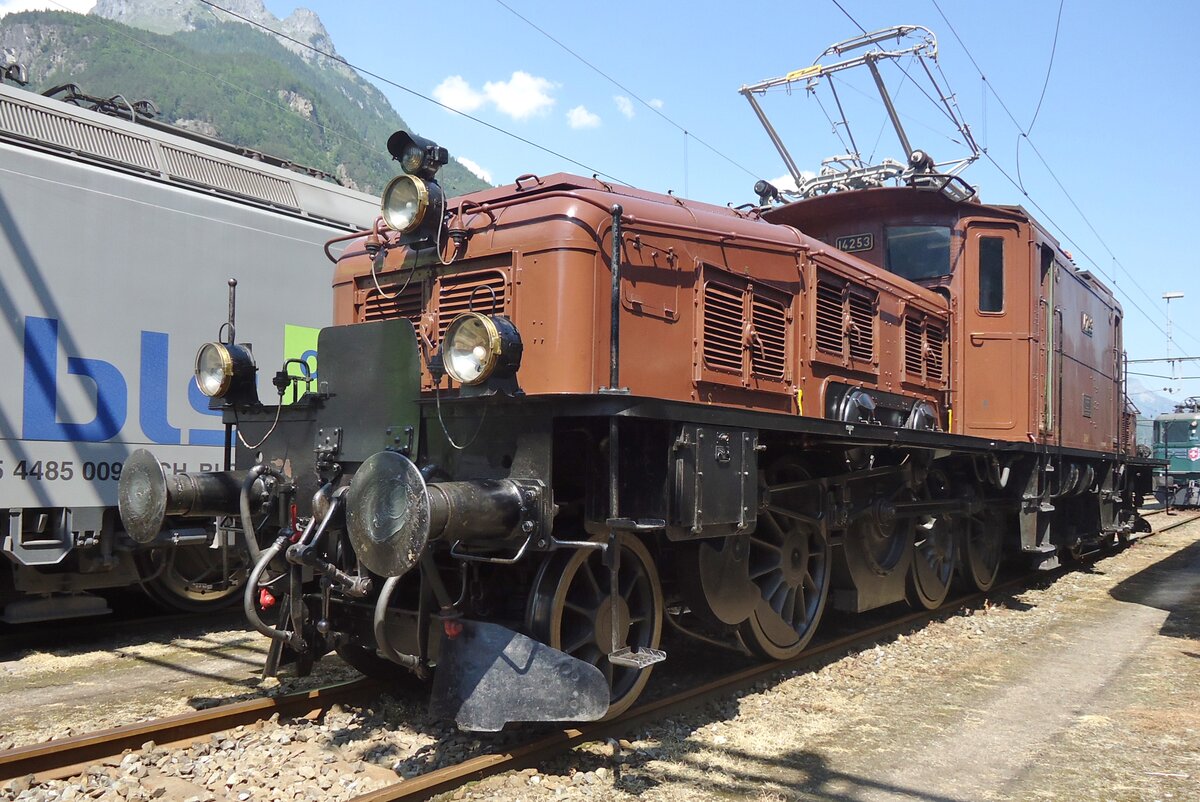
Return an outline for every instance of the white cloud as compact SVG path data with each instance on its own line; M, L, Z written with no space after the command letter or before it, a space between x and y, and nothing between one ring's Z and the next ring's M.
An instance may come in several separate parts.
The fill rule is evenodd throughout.
M470 112L479 108L486 100L485 96L474 90L462 76L452 75L443 80L433 91L433 97L439 102L457 111Z
M664 101L657 98L653 98L648 101L648 105L656 109L662 109L664 106Z
M454 157L459 163L471 172L489 184L493 183L492 173L473 161L465 157Z
M55 4L44 0L0 0L0 17L13 13L30 10L67 10L82 14L89 12L95 4L95 0L59 0Z
M635 113L632 101L627 97L619 95L612 97L620 113L627 118L632 119Z
M522 121L546 112L556 102L550 93L558 84L522 71L515 71L508 81L490 81L484 84L482 91L474 89L461 75L452 75L444 79L433 91L433 97L439 102L457 111L472 112L487 104L494 105L497 110L515 120Z
M483 90L488 99L503 113L516 120L525 120L533 116L543 113L551 107L556 100L548 93L558 85L546 79L531 75L522 71L515 71L508 81L485 83Z
M566 115L571 128L576 129L597 128L601 123L601 118L597 115L587 110L585 106L580 105L569 110Z
M793 192L797 191L797 184L790 174L785 175L772 179L768 182L782 192L787 191ZM801 171L801 180L806 181L817 176L815 172L809 171Z
M777 190L795 192L797 189L797 184L791 175L787 174L776 178L770 179L769 183L773 185Z

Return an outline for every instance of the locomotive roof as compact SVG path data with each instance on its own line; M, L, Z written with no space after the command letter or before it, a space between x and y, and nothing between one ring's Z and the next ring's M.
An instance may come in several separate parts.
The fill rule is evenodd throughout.
M799 200L764 211L763 220L793 226L801 230L846 219L852 215L881 216L887 213L902 213L907 220L927 217L933 219L954 220L966 217L986 217L1026 224L1035 228L1040 242L1054 249L1063 264L1082 281L1119 308L1112 290L1090 272L1075 265L1073 257L1044 226L1021 205L985 204L974 198L958 202L939 192L905 186L895 187L889 186L825 194Z
M282 213L303 217L349 230L369 226L378 213L379 198L296 171L266 161L256 160L230 150L229 146L162 125L153 127L83 108L0 83L0 142L20 148L31 148L106 169L139 175L146 179L211 194L230 200L271 208Z
M506 227L519 220L546 220L547 210L539 201L559 204L567 217L587 221L598 233L610 216L613 204L620 204L627 224L637 226L663 226L687 238L717 240L736 246L739 240L747 247L835 254L837 259L851 264L866 274L878 269L856 255L833 250L825 243L805 233L803 229L754 207L735 208L715 205L566 173L556 173L546 176L522 176L512 184L486 189L456 198L450 202L451 208L458 206L468 213L474 209L496 211L526 206L529 210L505 221ZM903 283L910 294L938 306L945 305L943 296L902 277L889 274L888 281Z
M636 214L635 209L642 208L648 211L664 205L688 210L698 216L716 215L720 219L734 219L758 221L758 213L750 208L738 209L651 191L617 183L603 181L594 176L590 178L562 172L543 176L529 175L521 176L513 183L477 191L460 197L476 203L487 204L522 196L530 197L557 191L587 190L620 196L622 205L626 213Z
M1190 411L1179 411L1167 413L1162 413L1154 418L1155 422L1164 421L1168 422L1173 421L1191 421L1200 418L1200 410L1194 410Z

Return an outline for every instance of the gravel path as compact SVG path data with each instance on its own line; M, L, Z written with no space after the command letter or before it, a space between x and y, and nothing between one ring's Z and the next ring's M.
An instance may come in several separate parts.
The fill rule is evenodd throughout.
M833 660L818 670L779 678L740 695L612 742L587 745L552 765L484 780L448 795L451 799L850 800L942 800L1033 799L1159 800L1200 798L1200 522L1150 539L1112 557L877 646ZM176 751L152 745L72 780L31 786L23 780L0 787L0 800L340 800L520 738L521 728L494 739L471 736L427 719L420 690L383 698L369 709L336 709L319 721L270 721ZM146 633L119 645L0 656L0 747L174 713L226 699L272 692L279 684L256 679L265 641L255 634L233 629L210 632ZM351 675L336 659L326 659L308 681L286 680L283 688L307 687Z

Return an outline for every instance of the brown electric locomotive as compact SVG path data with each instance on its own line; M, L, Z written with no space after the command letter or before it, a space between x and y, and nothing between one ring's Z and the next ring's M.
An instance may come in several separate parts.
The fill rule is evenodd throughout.
M120 505L128 531L146 538L181 517L216 515L243 533L256 565L245 586L245 613L273 642L267 672L293 660L301 671L330 650L368 674L433 676L433 708L468 729L494 730L513 720L591 720L627 709L659 660L663 626L770 658L794 656L809 642L827 604L858 612L901 600L929 608L941 604L956 577L969 587L989 589L1005 556L1027 555L1046 567L1060 554L1112 543L1144 528L1135 511L1151 475L1122 436L1121 310L1109 291L1082 271L1021 208L982 205L945 179L818 196L773 208L729 209L568 175L522 176L513 184L446 201L434 177L448 154L430 142L398 132L388 146L405 170L386 190L381 223L346 250L333 276L335 325L319 333L318 366L287 364L272 379L280 401L295 387L302 397L287 406L260 402L251 349L233 341L209 343L197 355L197 381L238 433L228 472L167 475L153 455L139 451L125 464Z

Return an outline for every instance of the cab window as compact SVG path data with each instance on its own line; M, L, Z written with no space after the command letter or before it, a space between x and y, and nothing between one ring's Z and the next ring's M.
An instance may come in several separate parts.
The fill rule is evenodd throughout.
M979 242L979 288L978 311L995 313L1004 311L1004 239L997 237L980 237Z
M945 226L897 226L887 228L885 232L887 252L887 269L895 274L914 281L950 275L950 228Z

